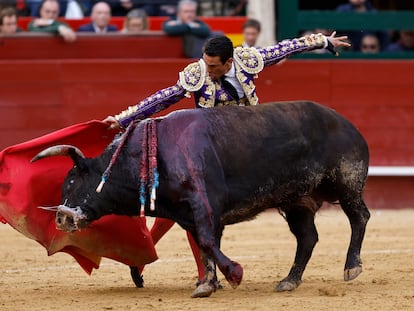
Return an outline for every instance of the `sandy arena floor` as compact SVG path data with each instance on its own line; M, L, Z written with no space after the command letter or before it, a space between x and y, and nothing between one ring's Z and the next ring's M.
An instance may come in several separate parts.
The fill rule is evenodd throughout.
M301 286L294 292L278 293L274 291L275 284L287 274L294 257L296 243L283 218L276 212L266 212L253 221L227 227L224 233L222 250L231 258L242 264L244 271L243 283L234 291L219 273L224 288L206 299L190 299L196 280L196 269L184 232L177 225L156 245L160 260L147 266L144 272L145 288L137 290L130 279L128 267L113 261L104 259L99 270L88 276L69 255L59 254L48 257L43 247L22 235L7 225L0 225L0 310L171 310L371 310L414 310L414 210L371 211L371 216L362 250L363 272L355 281L343 282L343 267L350 234L349 223L340 209L322 209L315 218L319 232L319 242L305 272Z

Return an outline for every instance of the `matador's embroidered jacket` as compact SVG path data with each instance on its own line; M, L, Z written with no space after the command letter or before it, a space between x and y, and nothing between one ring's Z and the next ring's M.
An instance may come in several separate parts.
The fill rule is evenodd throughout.
M238 100L233 99L228 91L224 89L218 81L213 81L207 73L205 63L201 58L199 61L189 64L184 70L179 73L179 79L175 85L161 90L143 100L136 105L131 107L117 115L115 117L122 127L126 127L131 122L135 120L142 120L164 109L186 97L190 97L193 92L197 108L198 107L208 108L221 105L254 105L258 104L258 99L253 80L263 68L277 63L288 56L299 52L322 48L326 48L328 44L327 39L323 34L313 34L312 35L290 40L285 40L280 42L273 46L258 49L238 47L234 49L233 60L237 79L243 88L244 96Z

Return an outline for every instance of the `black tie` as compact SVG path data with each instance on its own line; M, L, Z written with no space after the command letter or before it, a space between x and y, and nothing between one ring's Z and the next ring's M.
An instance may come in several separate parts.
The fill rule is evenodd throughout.
M222 76L221 78L221 82L222 86L231 96L234 100L238 101L239 99L239 97L236 89L230 82L225 79L225 76Z

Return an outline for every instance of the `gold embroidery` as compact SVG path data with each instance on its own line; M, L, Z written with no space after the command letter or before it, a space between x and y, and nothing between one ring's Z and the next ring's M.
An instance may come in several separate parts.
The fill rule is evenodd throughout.
M255 87L256 89L254 82L247 77L246 74L239 66L235 65L236 71L236 76L242 87L245 95L246 95L246 99L244 100L249 103L244 105L246 105L250 104L251 105L257 105L258 103L258 98L255 92ZM244 103L240 103L241 106Z
M211 101L210 98L206 100L204 97L200 97L198 102L199 106L206 108L210 108L214 107L214 101Z
M184 70L179 73L179 81L184 89L190 92L194 92L200 90L203 85L205 81L206 75L206 67L204 62L201 58L199 61L189 64Z
M204 97L200 97L198 104L202 107L207 108L209 108L214 107L215 103L216 89L217 84L214 83L209 76L206 75L204 85L205 83L205 91L202 93L206 96Z
M234 51L233 57L235 62L245 71L250 74L256 74L263 70L264 66L264 62L262 57L258 51L254 48L249 48L237 47Z
M218 99L220 102L224 102L230 100L230 99L227 94L223 92L223 93L220 94Z

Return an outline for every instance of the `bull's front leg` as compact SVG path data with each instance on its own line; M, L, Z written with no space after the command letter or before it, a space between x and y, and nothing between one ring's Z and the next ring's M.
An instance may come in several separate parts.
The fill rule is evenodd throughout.
M215 219L213 210L207 197L203 195L206 191L199 191L190 202L193 212L197 238L200 248L205 254L213 259L229 283L235 289L241 282L243 274L243 270L240 264L231 260L220 251L219 242L221 235L220 227L218 223L218 219Z
M204 266L204 275L203 279L200 279L196 289L192 294L191 297L194 298L208 297L214 292L215 292L218 287L218 283L216 273L216 267L215 263L211 257L207 256L204 252L200 250L199 252L200 258Z

